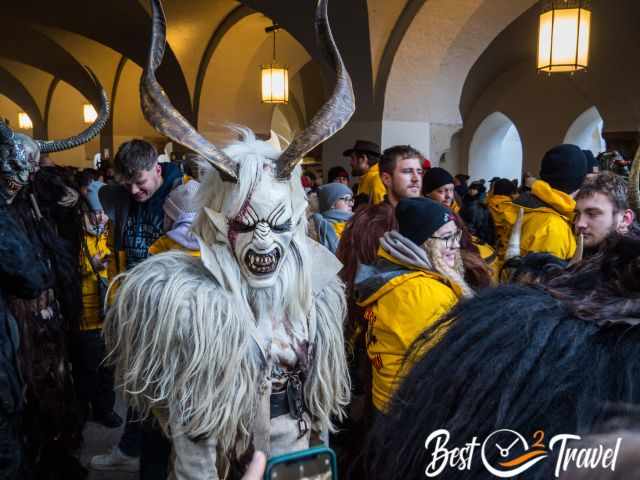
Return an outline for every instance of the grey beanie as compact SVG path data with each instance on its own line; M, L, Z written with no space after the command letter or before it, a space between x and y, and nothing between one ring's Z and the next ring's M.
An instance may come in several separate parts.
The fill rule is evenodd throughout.
M104 183L96 180L94 180L87 186L87 192L86 199L89 206L90 210L95 212L103 210L98 194L99 190L105 185Z
M331 209L337 200L348 195L353 196L352 190L347 186L341 183L336 182L326 184L320 187L318 195L319 201L319 211L324 212Z

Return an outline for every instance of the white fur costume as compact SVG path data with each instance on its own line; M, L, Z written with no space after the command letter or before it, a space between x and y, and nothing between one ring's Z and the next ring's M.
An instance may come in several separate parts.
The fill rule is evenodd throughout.
M162 57L157 48L164 45L164 20L159 0L153 0L154 32L150 57L143 81L143 112L160 131L201 153L206 159L199 196L201 207L193 228L201 246L201 260L176 251L151 257L117 279L117 293L105 323L105 336L116 370L116 375L130 404L146 417L152 410L172 440L175 455L173 473L177 479L224 478L230 462L253 446L271 455L308 448L311 430L321 432L332 429L331 417L340 418L350 394L342 328L346 308L343 287L336 274L342 265L325 249L306 236L306 200L296 159L345 124L354 109L345 106L341 119L331 121L332 110L322 109L315 127L302 133L302 140L280 153L270 143L257 140L250 130L238 129L241 140L220 151L205 142L176 111L174 115L165 93L155 86L155 71ZM270 402L271 392L288 388L295 374L300 373L306 409L302 417L287 413L271 419ZM326 22L326 0L319 0L316 22ZM339 55L338 76L349 80ZM338 107L353 99L347 96L337 100Z

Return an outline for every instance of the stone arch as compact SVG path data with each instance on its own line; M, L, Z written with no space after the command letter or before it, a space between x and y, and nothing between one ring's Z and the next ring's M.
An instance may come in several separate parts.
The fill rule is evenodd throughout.
M593 106L578 116L570 126L564 138L564 143L574 144L585 150L591 150L595 156L605 150L606 146L602 134L604 122L597 108Z
M469 152L469 174L472 179L499 177L512 179L521 177L523 161L523 145L518 130L512 120L501 112L494 112L485 118L477 128L472 139Z

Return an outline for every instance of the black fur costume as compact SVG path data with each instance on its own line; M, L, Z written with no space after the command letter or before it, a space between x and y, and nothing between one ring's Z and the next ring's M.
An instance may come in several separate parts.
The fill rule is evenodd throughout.
M46 218L39 218L30 195L31 187L26 187L2 213L2 223L12 223L14 227L6 232L7 241L20 238L28 239L15 248L16 258L31 258L30 263L44 265L43 278L40 282L42 288L37 296L32 299L9 296L10 311L18 322L20 333L19 363L26 387L26 399L22 423L22 430L25 441L25 472L23 478L47 479L68 478L83 478L86 472L70 453L81 445L81 423L76 411L76 402L68 359L67 344L68 334L78 320L74 315L80 298L79 276L73 250L67 242L58 236L54 228Z
M600 253L547 283L545 287L507 286L485 291L472 300L460 304L432 330L426 332L415 346L420 347L440 329L449 328L439 342L418 361L394 397L388 416L377 421L370 435L365 463L370 479L423 479L432 454L424 447L429 433L446 428L452 436L447 447L463 446L476 435L480 442L495 430L506 428L520 432L531 445L533 432L544 428L547 442L555 433L584 434L598 429L613 405L638 404L640 395L640 241L629 238L611 240ZM480 452L476 451L470 471L446 468L437 479L496 479L481 465ZM556 459L548 458L516 478L523 479L552 479ZM492 448L488 459L497 460L498 453Z

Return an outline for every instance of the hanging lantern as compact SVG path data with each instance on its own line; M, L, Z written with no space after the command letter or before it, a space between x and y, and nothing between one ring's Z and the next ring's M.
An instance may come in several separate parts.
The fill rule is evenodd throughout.
M93 106L94 105L88 104L84 104L83 107L83 115L84 123L87 124L91 124L95 122L97 118L97 112Z
M33 125L31 120L28 114L24 112L19 112L18 117L18 124L20 129L32 129Z
M261 79L262 103L275 104L287 104L289 95L288 74L288 68L277 63L276 58L276 33L281 27L275 24L264 30L268 33L273 33L273 59L271 64L261 65Z
M574 72L588 68L589 47L591 28L591 9L589 0L552 0L545 2L539 21L538 59L537 64L537 70L550 73L563 72Z

